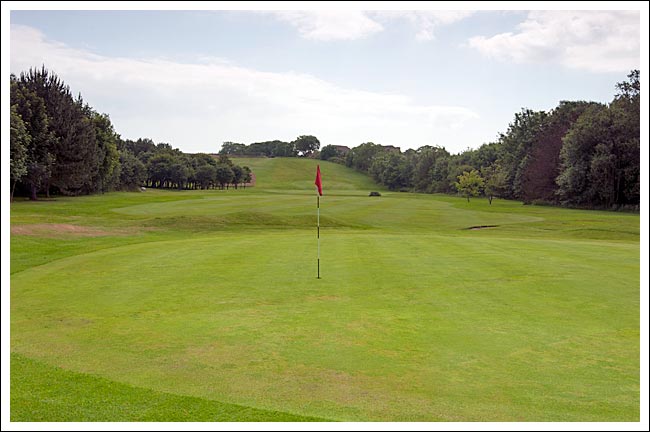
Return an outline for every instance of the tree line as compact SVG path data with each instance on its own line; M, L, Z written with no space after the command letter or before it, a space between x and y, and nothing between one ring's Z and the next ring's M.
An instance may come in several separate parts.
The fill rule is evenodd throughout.
M208 154L186 154L166 143L155 144L151 139L124 140L116 133L108 115L98 113L84 101L80 95L75 98L61 79L44 67L10 76L11 89L10 146L11 200L15 193L24 194L35 200L40 192L49 197L51 193L70 195L101 193L114 190L131 190L142 187L189 189L227 188L251 182L251 169L234 164L225 154L216 159Z
M610 104L580 101L563 101L555 108L547 112L523 109L515 115L506 132L501 134L495 142L487 143L476 149L469 149L458 154L450 154L444 147L426 146L401 152L398 148L383 146L369 142L353 148L346 153L334 146L324 146L320 153L321 159L335 161L369 174L378 182L393 190L433 193L460 193L468 198L482 194L491 202L494 197L520 200L526 203L534 203L596 208L638 207L640 200L640 94L639 71L634 69L628 76L628 80L616 84L617 93Z
M320 149L320 141L313 135L303 135L290 142L275 140L248 144L224 142L217 159L208 154L186 154L166 143L155 144L151 139L124 140L116 133L108 115L97 113L79 96L74 99L69 89L56 75L42 67L11 77L11 195L16 191L36 199L38 193L76 195L142 187L189 189L226 188L250 182L251 169L234 165L228 156L293 157L314 157L339 163L371 175L375 180L393 190L433 193L460 193L468 198L482 194L491 202L494 197L520 200L524 202L597 208L638 207L640 200L640 93L639 70L632 71L625 81L616 84L617 92L610 104L581 101L563 101L549 112L523 109L515 115L506 132L500 134L496 141L452 155L442 146L424 146L402 152L399 148L367 142L351 149L344 146L327 145Z
M219 154L223 155L240 156L267 157L310 157L314 155L320 147L320 141L315 136L309 135L301 135L296 140L289 142L278 140L259 142L252 143L248 145L240 143L228 142L223 143Z

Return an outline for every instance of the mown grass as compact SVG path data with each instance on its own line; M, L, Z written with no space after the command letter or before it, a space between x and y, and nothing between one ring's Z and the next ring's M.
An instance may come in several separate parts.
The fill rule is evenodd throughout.
M133 387L98 377L68 371L38 362L17 354L11 354L11 374L22 378L12 380L11 393L11 422L80 422L84 421L131 422L179 422L183 421L204 422L233 421L258 422L307 422L324 420L256 409L197 398L181 396Z
M365 177L334 164L321 163L325 191L321 211L322 280L316 280L313 176L316 162L298 159L250 159L245 161L258 175L258 186L244 190L179 192L162 191L60 199L51 202L11 204L12 224L73 224L100 227L110 234L102 237L77 237L68 234L14 235L11 240L11 345L19 360L12 361L12 387L30 389L30 368L55 366L119 386L124 394L151 391L152 403L166 408L165 397L187 398L187 416L175 417L171 410L158 409L155 419L207 420L223 404L235 404L216 419L237 421L255 418L248 407L281 414L340 420L501 421L632 421L639 420L639 215L527 206L505 200L486 200L383 192L380 198L366 197L376 187ZM12 419L55 417L47 404L63 409L83 400L58 396L15 399L12 391ZM89 401L81 413L70 408L70 419L102 420L113 415ZM126 401L123 410L114 408L115 419L145 419L149 408ZM62 374L53 388L65 388L71 376ZM487 225L496 227L477 230L467 228Z

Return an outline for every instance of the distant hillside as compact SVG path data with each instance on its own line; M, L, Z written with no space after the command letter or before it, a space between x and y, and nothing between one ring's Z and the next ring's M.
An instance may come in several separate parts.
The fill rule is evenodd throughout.
M361 190L365 191L378 190L383 190L383 187L379 186L368 176L341 165L330 162L304 158L243 158L237 157L231 159L238 165L250 167L256 177L256 189L313 190L316 171L316 166L320 163L321 169L324 193L336 190L344 191Z

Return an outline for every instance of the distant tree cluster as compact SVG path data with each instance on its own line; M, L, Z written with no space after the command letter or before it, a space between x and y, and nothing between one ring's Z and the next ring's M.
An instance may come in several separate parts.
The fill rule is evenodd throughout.
M229 142L223 142L219 155L244 156L269 157L310 157L316 154L320 147L320 142L315 136L309 135L303 135L291 142L286 142L278 140L252 143L248 145L239 143Z
M251 180L251 169L233 164L226 155L216 159L206 154L185 154L168 144L155 144L150 139L122 140L115 131L108 115L97 113L79 96L74 99L69 88L54 74L43 67L10 77L10 116L10 161L11 199L17 193L24 194L35 200L39 194L81 195L123 189L134 189L142 186L187 189L239 186Z
M527 203L539 203L598 208L619 208L623 206L638 207L640 200L640 95L639 70L634 70L628 76L628 80L617 84L618 93L610 104L578 101L564 101L549 112L524 109L516 114L507 131L499 136L497 141L453 155L441 147L425 146L402 153L398 149L371 143L365 143L351 149L341 161L345 165L370 174L375 180L393 190L413 191L432 193L459 193L467 198L483 194L491 202L494 197L517 199ZM320 154L335 151L327 145Z
M166 143L155 144L151 139L145 138L136 141L128 140L120 141L120 147L123 151L128 166L133 168L123 179L123 183L129 187L142 185L153 188L194 189L209 189L214 188L227 189L232 185L235 189L251 181L252 172L249 167L236 165L225 155L221 155L217 158L205 153L191 154L186 154Z

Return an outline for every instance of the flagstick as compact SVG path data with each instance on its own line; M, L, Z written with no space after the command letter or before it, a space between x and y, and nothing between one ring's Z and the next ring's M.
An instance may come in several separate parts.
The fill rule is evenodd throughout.
M317 278L320 279L320 195L317 195L317 273Z

